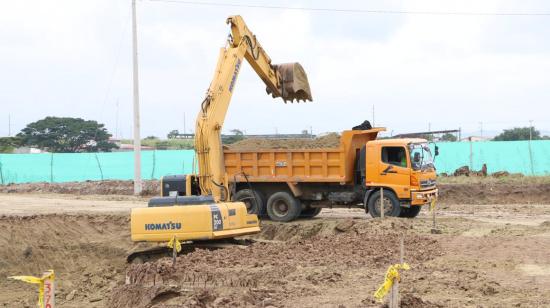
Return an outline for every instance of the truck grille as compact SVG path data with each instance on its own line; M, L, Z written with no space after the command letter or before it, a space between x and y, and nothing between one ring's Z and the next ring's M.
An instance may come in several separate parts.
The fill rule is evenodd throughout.
M431 187L436 185L436 181L434 178L433 180L429 179L428 180L424 180L420 181L420 184L421 188L426 188Z

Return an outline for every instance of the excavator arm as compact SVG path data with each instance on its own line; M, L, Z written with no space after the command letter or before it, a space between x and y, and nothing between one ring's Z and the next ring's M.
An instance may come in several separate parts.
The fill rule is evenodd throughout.
M256 37L247 27L241 16L232 16L227 19L227 23L231 25L231 35L226 46L220 49L218 61L212 82L203 101L196 121L195 140L195 146L199 170L199 183L202 195L212 195L216 201L229 199L228 180L225 175L225 169L223 163L223 151L221 137L221 131L244 57L266 85L268 93L275 98L280 97L285 101L311 101L312 97L305 71L299 63L290 63L278 65L273 65L270 58L261 46Z

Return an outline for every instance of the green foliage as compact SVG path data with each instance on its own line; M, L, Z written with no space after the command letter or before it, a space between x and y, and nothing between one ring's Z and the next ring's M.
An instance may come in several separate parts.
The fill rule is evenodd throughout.
M0 153L9 153L13 152L14 149L21 146L21 139L17 137L3 137L1 138L0 139Z
M457 141L457 137L454 135L450 133L445 133L445 134L441 136L440 141L449 141L453 142Z
M16 136L21 139L23 145L32 146L52 152L64 152L68 153L81 152L91 152L104 151L108 152L118 147L114 144L109 142L110 135L103 125L95 121L87 121L80 118L73 118L67 117L63 118L55 117L47 117L43 119L29 124Z
M166 140L154 139L146 139L148 138L142 140L141 144L144 146L152 147L156 149L164 150L194 149L194 143L193 139L170 139ZM125 139L120 141L123 144L133 144L133 140Z
M507 141L526 140L530 140L530 132L531 134L531 140L538 140L542 139L540 135L540 132L533 127L517 127L512 129L506 129L500 134L496 136L493 140L498 141Z
M224 138L223 143L226 144L231 144L244 139L244 134L241 130L237 129L233 129L230 131L233 135Z
M177 138L178 134L179 136L179 131L177 130L173 130L171 131L167 134L167 138L169 139L173 139Z
M144 139L147 140L158 140L159 138L155 136L148 136Z

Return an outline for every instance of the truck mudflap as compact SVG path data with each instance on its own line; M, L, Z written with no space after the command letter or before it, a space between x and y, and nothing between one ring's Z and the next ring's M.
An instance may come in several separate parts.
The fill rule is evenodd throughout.
M423 191L411 191L411 205L423 205L428 203L435 198L436 200L438 196L438 191L437 187L432 189Z

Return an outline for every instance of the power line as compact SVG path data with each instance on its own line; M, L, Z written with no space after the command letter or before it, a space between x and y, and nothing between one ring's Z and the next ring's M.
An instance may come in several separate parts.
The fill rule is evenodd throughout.
M405 14L416 15L445 15L468 16L550 16L550 12L477 12L430 11L419 11L397 10L378 10L356 9L330 8L302 7L291 7L283 6L263 5L243 4L233 3L207 2L176 0L149 0L155 2L175 3L189 5L210 6L231 7L267 9L286 10L294 10L320 12L358 13L367 14L386 14L401 15Z

